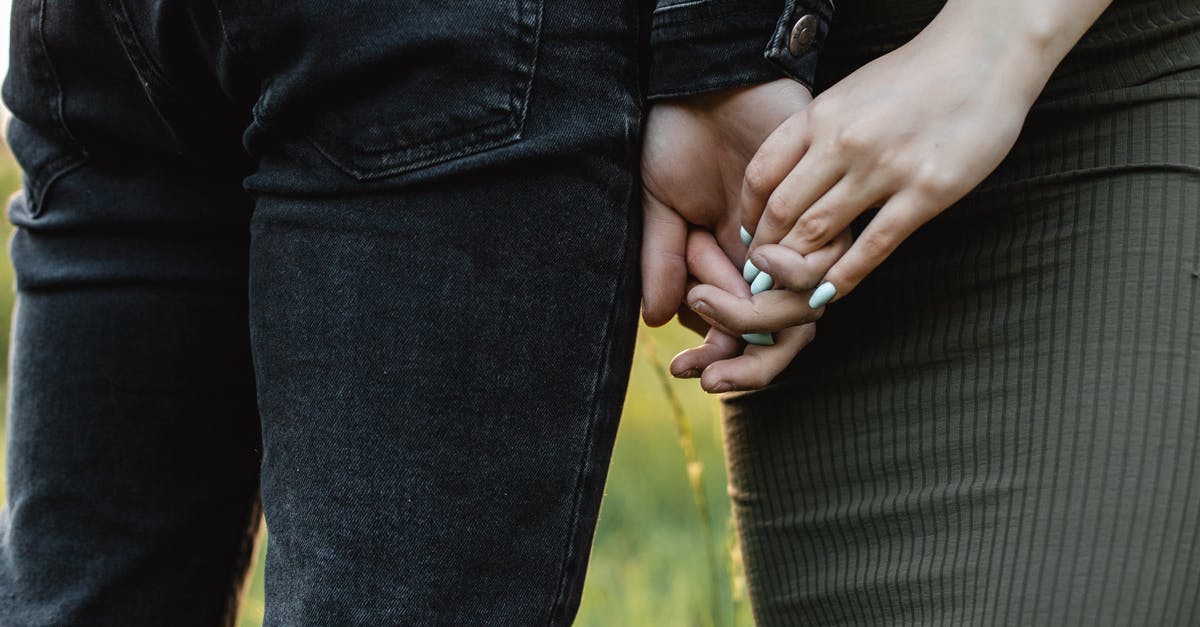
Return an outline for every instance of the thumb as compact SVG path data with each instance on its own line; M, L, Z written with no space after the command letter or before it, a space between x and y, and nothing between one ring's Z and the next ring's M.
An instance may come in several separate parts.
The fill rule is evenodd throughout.
M660 326L671 320L683 299L687 278L686 254L687 222L675 211L646 192L643 199L644 227L641 260L642 292L642 317L649 326Z

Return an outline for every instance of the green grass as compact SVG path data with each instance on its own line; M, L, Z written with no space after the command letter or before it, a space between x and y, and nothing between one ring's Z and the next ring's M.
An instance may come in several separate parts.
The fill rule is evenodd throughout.
M731 581L731 536L718 411L715 401L700 391L695 381L665 381L678 400L679 412L674 411L645 339L652 338L662 367L672 354L694 342L696 337L675 324L659 329L642 329L605 494L577 624L587 626L752 625L743 592L735 603ZM268 541L261 548L243 608L239 627L260 625L263 613L262 563ZM6 250L0 257L0 329L8 331L13 302L12 267ZM0 150L0 191L6 199L19 186L19 173L7 151ZM0 346L7 355L8 332L0 336ZM689 460L683 451L693 449L690 468L694 481L689 482ZM5 242L10 231L6 221L1 221ZM706 508L702 513L697 507L697 495ZM0 443L3 439L4 421L0 418ZM0 463L0 486L4 480L4 467Z
M0 374L7 380L9 330L15 297L13 281L13 269L7 246L11 229L6 217L0 220L0 239L5 245L0 256L0 348L6 357L0 365ZM21 174L5 142L0 142L0 198L5 200L20 187ZM6 486L6 459L7 447L2 445L6 442L5 436L7 419L7 410L0 412L0 487ZM7 384L0 392L0 407L7 407ZM0 505L6 501L7 490L0 490ZM6 213L7 205L5 201L3 208Z

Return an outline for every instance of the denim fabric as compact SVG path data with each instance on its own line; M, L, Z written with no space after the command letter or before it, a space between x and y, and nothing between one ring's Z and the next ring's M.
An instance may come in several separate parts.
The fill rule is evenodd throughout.
M13 9L13 63L2 93L14 116L8 138L25 174L24 189L9 201L18 296L11 360L7 504L0 519L0 625L229 625L253 546L261 503L271 535L266 584L268 625L567 624L577 607L637 331L640 184L637 178L650 14L634 0L412 0L213 0L16 0Z
M822 43L829 32L834 11L833 0L657 0L652 22L651 37L652 61L650 65L648 95L653 100L763 82L789 76L812 90ZM815 41L806 49L793 55L787 46L791 32L798 20L808 14L816 21Z

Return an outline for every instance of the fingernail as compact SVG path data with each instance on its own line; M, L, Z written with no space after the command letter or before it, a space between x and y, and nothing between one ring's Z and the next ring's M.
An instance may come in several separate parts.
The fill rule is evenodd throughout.
M743 268L743 278L748 283L752 283L760 272L758 269L748 258Z
M677 378L685 379L696 378L702 374L700 369L693 368L677 375Z
M741 240L746 247L750 246L752 239L752 235L746 230L744 226L740 226L740 236Z
M741 335L743 340L750 344L764 346L770 346L774 344L773 336L769 333L746 333Z
M688 305L695 312L704 316L713 317L712 307L703 300L698 300Z
M816 288L810 298L809 303L810 308L817 309L827 304L837 293L836 287L830 282L826 281Z
M773 279L767 272L760 272L751 285L750 289L752 296L771 289L773 285Z
M713 386L710 391L712 393L721 393L729 391L733 388L732 384L728 382L719 382Z

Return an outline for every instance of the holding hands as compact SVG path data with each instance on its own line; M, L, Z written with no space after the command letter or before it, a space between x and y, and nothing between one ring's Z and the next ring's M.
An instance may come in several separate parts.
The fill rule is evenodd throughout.
M806 88L791 80L778 80L766 84L661 103L651 109L646 125L642 164L644 195L644 228L642 254L643 317L652 327L664 324L678 313L682 323L706 337L703 344L676 357L670 368L674 375L696 377L705 371L704 380L713 381L723 368L736 374L746 387L769 382L799 349L763 365L752 349L743 353L742 328L733 322L737 312L723 324L703 317L687 307L684 298L689 287L712 289L736 302L751 295L737 268L745 261L746 248L739 235L739 215L729 208L737 206L746 167L767 136L812 100ZM791 347L812 331L792 330L780 335L789 339L784 345Z
M918 228L964 196L997 167L1015 143L1026 116L1054 68L1107 2L1088 0L1088 11L1048 2L1040 10L1018 11L1007 2L951 2L914 40L868 64L781 120L779 114L806 100L772 82L756 103L773 102L767 110L730 107L703 127L712 144L690 147L667 159L661 107L689 108L688 102L655 106L646 131L646 244L644 251L645 320L652 325L665 323L681 300L703 323L684 310L679 317L697 331L709 326L704 345L678 354L670 367L675 376L700 376L703 388L712 393L767 385L815 335L814 324L826 305L846 296ZM745 143L734 146L728 138L753 139L747 128L777 119L778 123L731 181L739 160L727 156L746 153ZM854 219L871 208L880 209L852 243L849 227ZM690 184L661 174L660 167L683 178L689 170L699 179ZM724 154L724 168L711 166Z

